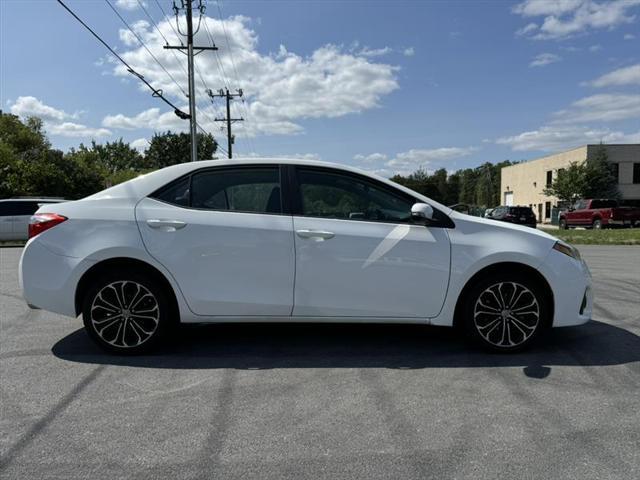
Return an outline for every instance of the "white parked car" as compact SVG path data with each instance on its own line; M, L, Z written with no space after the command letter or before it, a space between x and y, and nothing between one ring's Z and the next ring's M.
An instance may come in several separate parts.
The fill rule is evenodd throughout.
M590 273L576 249L541 231L461 214L395 183L345 166L309 161L277 159L189 162L159 170L77 201L42 208L31 218L30 237L20 261L21 280L25 299L32 306L73 317L82 314L87 332L99 345L113 352L143 352L157 345L176 322L387 322L460 326L477 341L493 349L511 351L530 344L544 328L583 324L591 318L592 300Z
M19 197L21 198L0 199L0 241L19 240L27 240L28 236L28 227L31 216L42 206L46 204L56 203L65 201L64 199L56 198L47 198Z

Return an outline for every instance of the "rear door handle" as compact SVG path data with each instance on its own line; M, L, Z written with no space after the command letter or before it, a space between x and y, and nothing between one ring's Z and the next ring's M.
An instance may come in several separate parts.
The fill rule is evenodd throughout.
M167 232L172 232L184 228L186 225L186 223L182 221L176 220L152 219L150 219L146 222L149 227L156 229L160 229Z
M330 239L336 235L333 232L317 230L311 230L303 229L301 230L296 230L296 234L301 238L306 239L312 239L316 241L322 241Z

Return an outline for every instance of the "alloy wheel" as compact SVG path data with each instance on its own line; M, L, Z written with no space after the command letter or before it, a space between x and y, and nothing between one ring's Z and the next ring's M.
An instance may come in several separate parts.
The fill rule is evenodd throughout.
M150 339L157 330L160 318L160 311L157 298L145 286L133 281L117 281L108 284L96 294L91 305L90 314L90 320L96 334L105 342L115 347L126 348L138 347Z
M474 306L474 325L481 337L490 344L499 348L513 348L523 344L535 333L540 323L541 308L536 296L528 287L516 282L499 282L488 287L478 296Z

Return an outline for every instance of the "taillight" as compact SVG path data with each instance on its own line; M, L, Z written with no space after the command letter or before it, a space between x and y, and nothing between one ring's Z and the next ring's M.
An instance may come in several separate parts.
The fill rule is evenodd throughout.
M32 238L45 231L67 220L67 217L53 213L36 213L30 218L30 222L28 228L28 237Z

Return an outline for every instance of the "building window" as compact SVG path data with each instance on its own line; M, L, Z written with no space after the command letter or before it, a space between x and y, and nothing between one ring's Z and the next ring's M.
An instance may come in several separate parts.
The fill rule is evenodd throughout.
M640 184L640 163L634 163L633 166L633 183L636 184Z
M619 183L619 164L617 163L611 163L611 172L617 182Z
M545 202L545 219L550 219L551 215L551 202Z
M546 172L546 186L547 188L551 186L552 184L552 172L551 170Z

